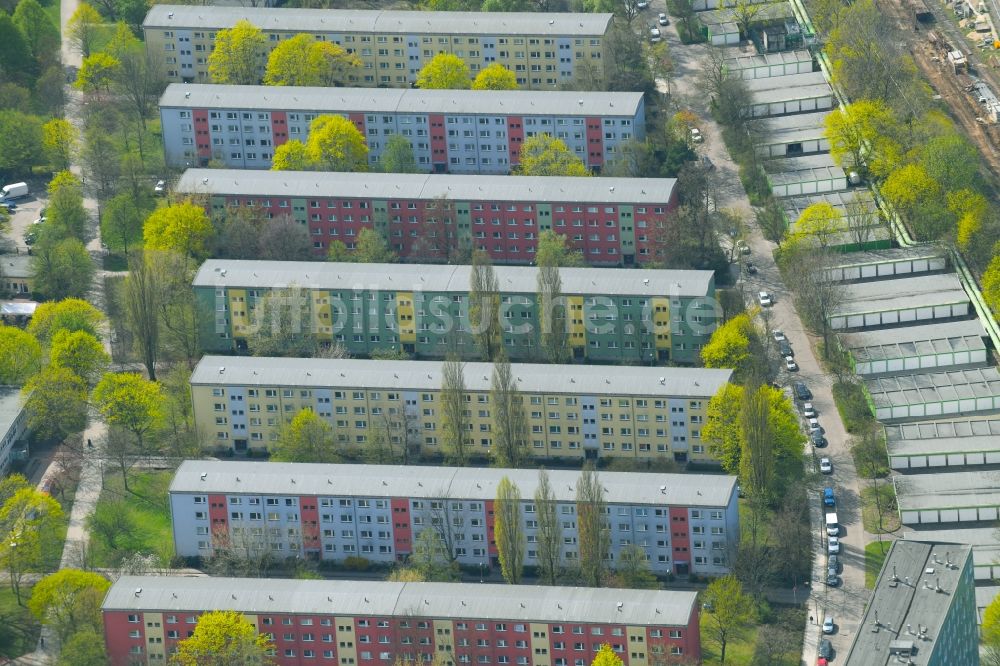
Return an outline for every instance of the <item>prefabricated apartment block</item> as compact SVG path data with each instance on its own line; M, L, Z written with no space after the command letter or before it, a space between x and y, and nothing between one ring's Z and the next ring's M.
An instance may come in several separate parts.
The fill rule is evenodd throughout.
M883 377L864 377L864 389L869 398L876 420L885 421L932 418L953 415L966 415L979 412L995 412L1000 409L1000 374L994 366L942 372L931 372Z
M441 361L398 361L204 356L190 378L195 422L216 448L259 453L273 447L281 427L302 409L311 410L332 426L337 445L345 452L364 450L374 432L382 436L397 457L443 456L444 408ZM607 367L584 365L512 364L511 371L523 400L529 434L528 455L536 458L581 460L602 458L659 459L705 464L715 462L700 437L709 400L728 382L732 370L627 366L609 373ZM472 456L489 458L496 426L491 391L492 363L464 363L465 396L470 406L468 448Z
M808 73L752 79L745 81L753 99L751 110L753 117L759 118L809 112L827 111L837 106L836 96L822 72L810 72Z
M1000 518L1000 471L974 471L968 470L957 472L940 472L917 474L897 475L893 477L901 521L905 525L982 522L993 524Z
M399 350L425 358L442 358L453 349L465 358L477 357L469 316L470 265L385 264L210 260L203 263L192 284L200 310L200 344L205 352L232 351L241 348L257 319L255 309L270 293L301 310L303 326L309 326L321 341L341 344L353 355L367 355L376 350ZM611 363L649 363L668 360L693 365L717 324L718 315L712 271L578 268L559 269L567 317L568 339L574 359ZM499 288L502 341L511 360L540 360L543 356L539 346L542 314L537 299L537 267L498 266L494 268Z
M103 625L110 666L168 663L179 642L192 634L202 613L219 610L236 611L274 642L274 659L278 666L416 663L467 664L516 664L526 666L588 666L603 643L609 644L626 666L651 666L667 658L700 661L699 607L695 591L629 590L627 595L616 589L458 583L404 583L363 580L313 580L156 576L122 576L112 585L102 605Z
M890 466L898 470L951 467L959 468L964 467L1000 464L1000 418L990 417L956 418L949 420L925 421L887 425L883 426L885 434Z
M540 232L549 231L566 236L568 245L581 251L591 265L631 265L649 260L656 251L658 237L677 203L676 179L469 176L432 174L295 172L187 169L173 191L205 202L210 211L224 212L229 207L244 206L260 211L265 217L288 216L308 228L316 254L325 255L331 242L341 240L349 250L354 250L360 229L375 228L399 257L413 261L444 261L475 249L488 253L495 264L533 264Z
M520 89L552 89L580 78L599 83L605 79L606 35L612 23L612 14L568 13L496 13L358 10L174 5L153 5L142 24L148 52L161 62L168 82L209 83L208 59L213 50L218 30L229 29L243 19L260 28L267 38L269 52L284 40L303 34L341 46L361 61L361 67L351 72L347 82L351 86L405 88L414 85L419 70L438 53L451 53L465 60L473 76L491 64L498 63L515 73Z
M400 135L410 139L418 169L426 171L506 174L518 165L522 141L542 133L560 138L589 168L600 168L626 140L645 138L645 113L642 93L622 92L511 91L338 88L169 84L159 101L166 164L173 167L206 166L210 160L231 168L269 169L276 148L290 140L306 141L312 119L322 115L339 115L350 119L368 143L370 165L376 165L390 136Z
M352 556L388 564L406 559L424 529L434 529L460 565L498 566L497 547L494 541L494 504L499 482L506 477L519 488L526 566L537 566L537 508L533 499L540 473L533 469L438 467L348 464L344 465L187 460L178 468L169 490L175 552L184 557L209 557L218 550L235 549L239 553L269 552L278 557L300 556L337 561ZM615 569L621 549L634 544L645 550L651 570L658 574L724 575L729 572L739 536L736 477L714 474L600 473L597 479L605 488L609 535L608 565ZM576 486L582 473L575 470L548 470L562 531L561 564L573 565L580 560L578 516L586 510L577 504Z
M953 274L927 275L877 281L863 282L847 285L844 289L844 302L830 318L830 326L836 330L855 330L903 324L930 323L934 321L964 318L970 316L970 301L957 276Z
M859 332L841 336L841 346L849 352L855 373L862 376L901 373L910 373L922 370L943 370L966 366L980 366L988 363L988 353L983 339L986 335L979 320L963 320L961 321Z

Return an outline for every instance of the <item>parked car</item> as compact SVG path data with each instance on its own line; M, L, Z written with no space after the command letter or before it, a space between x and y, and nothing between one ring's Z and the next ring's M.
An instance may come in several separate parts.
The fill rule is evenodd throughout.
M787 341L786 337L782 330L778 329L772 329L772 335L775 341L778 342Z
M649 4L649 0L638 0L637 4L636 5L639 10L648 8Z
M30 193L28 184L22 182L8 184L0 188L0 201L8 201L27 197Z
M798 371L799 368L795 360L792 356L786 356L784 360L785 362L785 369L790 372Z
M784 357L794 357L794 352L791 346L787 340L783 340L778 343L778 347L780 354Z
M833 488L829 487L825 487L823 491L823 502L824 506L831 507L835 506L836 502Z
M835 628L833 616L826 616L824 620L822 629L824 634L830 634L834 633Z
M165 196L166 192L166 182L163 180L158 180L154 188L154 196Z
M701 143L704 141L704 137L701 132L699 128L690 128L690 138L693 143ZM660 15L663 16L663 14Z
M819 465L821 474L832 474L833 470L832 463L829 458L824 457L820 459Z
M758 298L759 302L762 307L769 307L773 305L773 300L771 295L766 291L759 291Z
M745 265L745 270L747 274L752 275L757 274L758 270L755 264L751 261L747 261Z
M810 440L813 446L817 448L821 448L826 447L828 443L826 439L820 431L814 431L809 434Z
M841 581L839 576L835 574L828 573L825 581L827 586L832 587L838 587Z
M809 418L813 418L817 417L817 413L814 408L813 404L810 402L805 402L802 407L802 412L804 417Z
M714 163L710 159L710 158L702 154L701 159L702 167L707 171L714 171L715 167ZM750 254L749 248L743 254Z
M803 401L812 399L812 394L804 382L798 381L793 384L793 388L796 398Z
M835 573L839 573L839 556L835 554L828 555L828 569L832 569Z
M669 25L669 19L665 13L659 13L658 18L659 25L664 26Z
M658 28L654 26L650 30L650 41L654 43L661 41L661 34Z
M828 539L828 554L838 554L840 551L840 546L839 537L835 536L829 536Z

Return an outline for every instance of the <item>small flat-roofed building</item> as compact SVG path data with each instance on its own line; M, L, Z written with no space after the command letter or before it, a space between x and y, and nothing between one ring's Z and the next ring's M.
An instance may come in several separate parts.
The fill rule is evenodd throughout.
M928 524L994 522L1000 517L1000 471L977 471L967 470L958 472L940 472L920 474L897 475L893 477L901 520L904 525L924 525Z
M924 421L884 425L890 467L899 470L948 467L961 468L971 466L994 465L1000 464L1000 420L996 417L980 417L976 418Z
M844 254L838 263L827 270L829 279L848 282L945 271L950 266L947 255L932 248L891 248L874 251Z
M845 666L890 666L909 663L925 666L979 666L979 645L976 618L976 602L971 547L952 543L896 540L889 550L853 642L844 660Z
M958 367L981 366L988 362L988 354L983 337L985 333L979 320L963 320L961 321L858 332L842 336L841 345L849 351L856 374L864 376L922 371L936 371Z
M21 443L27 432L27 416L23 406L24 402L21 391L14 387L0 387L0 478L9 470L11 463L18 459L21 454Z
M942 372L931 372L903 375L864 378L864 389L870 400L876 419L886 421L934 418L950 415L967 415L979 412L994 412L1000 409L1000 374L994 366Z
M13 255L4 255L0 260L0 288L7 296L12 297L23 296L31 292L30 282L31 276L31 256L27 254L17 254Z
M471 12L243 7L154 4L142 24L148 53L162 64L163 72L169 82L202 83L210 81L208 63L218 32L244 20L261 29L267 39L268 53L283 41L302 34L341 46L360 60L362 66L348 73L348 86L404 88L413 85L421 68L439 52L456 54L468 64L472 76L491 64L498 63L515 73L520 89L553 89L583 75L604 81L606 64L611 58L605 40L613 18L611 13Z
M578 653L586 664L593 660L602 642L614 643L625 666L652 666L660 655L700 661L699 610L695 591L629 590L627 595L616 589L463 583L404 583L364 580L308 580L210 577L122 576L111 587L101 605L109 666L167 663L178 644L193 631L201 614L211 611L236 611L262 633L272 633L278 647L274 659L277 666L395 662L429 663L445 653L444 663L518 663L527 666L548 666L571 638L606 636L603 640L582 642Z
M346 454L365 447L373 433L384 435L396 456L422 454L430 458L444 457L440 433L444 430L441 361L411 361L204 356L193 371L190 380L195 423L213 448L262 454L274 445L285 419L260 418L260 414L282 414L288 418L307 408L332 426L336 446ZM526 404L525 414L530 433L528 454L537 459L577 460L618 457L640 460L671 460L679 463L718 464L700 438L709 401L731 378L731 369L624 366L611 373L601 365L511 364L511 371ZM480 407L469 414L470 456L488 460L497 426L491 412L492 364L471 362L463 365L467 400ZM631 422L635 427L598 427L604 421Z
M159 101L166 164L175 167L206 166L211 160L238 169L271 169L275 148L291 140L307 141L311 122L319 115L338 115L349 119L367 141L369 164L376 167L390 135L409 136L417 168L429 172L507 174L520 163L520 150L524 139L544 133L559 137L590 169L602 166L619 144L646 136L643 92L513 91L300 87L288 86L254 86L169 84Z
M815 70L816 64L811 52L805 48L796 50L759 54L754 51L726 59L725 64L729 72L739 73L742 79L746 80L811 73Z
M994 581L1000 578L1000 534L997 527L979 527L959 528L951 527L947 529L935 529L908 531L903 533L903 539L910 541L928 541L957 543L972 547L974 576L975 581Z
M761 118L820 111L828 111L836 107L837 101L831 87L826 82L809 85L798 85L794 87L775 87L760 90L752 93L753 101L750 108L754 118ZM787 77L775 77L771 79L755 79L755 81L780 80ZM810 75L795 75L799 76L812 76Z
M770 118L767 122L767 128L757 143L757 150L760 155L767 158L792 157L829 152L829 141L826 137L824 121L829 111L799 114Z
M183 195L203 197L210 211L224 212L227 207L247 206L270 217L286 215L308 228L315 252L325 257L331 242L339 240L353 251L360 228L377 228L399 257L412 261L442 261L477 248L489 254L495 264L533 264L540 232L553 231L567 237L567 244L581 252L590 265L633 265L651 260L656 252L654 229L664 224L676 205L676 179L539 177L515 177L437 174L349 173L188 169L172 190ZM504 231L494 231L502 222Z
M836 191L818 194L795 196L783 198L780 203L785 213L790 225L794 225L805 209L817 203L828 203L840 213L846 219L851 216L856 217L865 216L870 226L874 225L878 229L882 228L877 217L877 210L871 191L867 189L853 189Z
M844 288L843 304L830 317L830 327L836 330L856 330L964 318L970 315L970 300L958 277L953 274L926 275L888 280L853 283Z
M520 489L526 566L538 565L534 495L540 474L534 469L472 468L392 465L322 464L187 460L179 466L169 490L175 552L184 557L207 557L222 549L258 550L337 561L354 556L388 565L406 559L423 529L443 528L442 539L460 565L497 565L493 508L499 482L506 477ZM621 549L631 542L643 547L651 570L658 574L724 575L730 571L739 535L736 477L717 474L679 474L599 472L609 510L609 563L614 569ZM562 564L579 560L576 486L581 474L578 470L548 470L549 480L563 527Z
M766 175L774 195L779 198L793 196L799 196L844 190L849 185L844 170L834 163L827 153L804 157L795 157L772 160L765 163Z
M368 355L374 350L400 350L425 358L443 358L448 350L457 348L460 356L471 357L475 346L469 322L470 265L376 264L313 262L208 260L200 268L192 284L202 315L199 320L201 346L206 351L231 351L243 345L257 319L255 309L268 295L278 292L286 303L299 303L306 323L322 342L340 343L353 355ZM668 359L687 364L695 364L718 319L713 271L585 268L560 268L563 295L568 301L569 343L574 359L613 363L645 363ZM538 360L541 308L537 301L537 267L495 266L500 294L500 315L516 323L505 324L502 339L511 361ZM378 307L360 307L359 302L378 302Z

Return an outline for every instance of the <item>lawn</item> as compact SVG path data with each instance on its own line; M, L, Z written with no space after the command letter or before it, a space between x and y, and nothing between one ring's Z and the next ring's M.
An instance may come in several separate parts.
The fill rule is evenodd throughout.
M873 414L860 384L851 382L836 382L831 389L840 416L848 433L856 434L862 431L868 422L873 420Z
M870 589L874 589L876 581L892 542L888 540L880 542L871 542L865 546L865 580L866 588Z
M863 524L866 531L873 534L896 532L900 527L900 523L894 487L890 481L882 481L876 485L869 485L861 491ZM879 515L879 507L881 511L881 521Z
M773 666L796 666L800 663L802 648L802 628L805 622L805 610L801 608L789 608L772 612L771 618L775 624L754 626L737 640L732 640L728 643L726 653L726 664L751 664L758 649L758 639L773 640L772 650L776 645L786 646L780 655L764 649L758 660L766 654L767 663ZM700 616L701 632L702 662L705 666L717 666L721 663L718 646L711 637L708 613L702 612ZM777 627L785 628L780 639L771 630Z
M173 475L173 470L138 471L134 470L129 474L129 491L125 490L121 475L115 470L106 470L101 497L95 509L95 519L104 525L104 529L96 529L91 525L93 566L102 567L113 567L118 565L122 557L135 552L152 553L158 555L163 565L167 565L174 554L168 497L168 488Z
M9 584L5 583L0 588L0 662L7 658L12 659L34 650L40 630L39 625L25 606L19 606ZM30 587L25 586L22 590L22 595L25 600L30 597Z

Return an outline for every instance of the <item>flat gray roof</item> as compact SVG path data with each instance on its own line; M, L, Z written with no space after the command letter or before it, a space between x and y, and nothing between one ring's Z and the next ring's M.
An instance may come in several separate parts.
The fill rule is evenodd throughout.
M921 530L907 531L903 533L903 539L910 541L936 541L962 544L973 547L973 563L980 565L1000 565L1000 534L997 527L981 528L953 528L941 530Z
M617 589L466 583L405 583L365 580L306 580L250 578L152 576L122 576L110 587L102 606L104 611L158 611L167 612L231 610L249 614L288 614L380 617L413 616L434 618L507 620L529 622L567 622L623 625L686 626L694 609L697 595L692 591L630 590L625 594Z
M927 509L953 509L986 506L1000 506L1000 471L969 470L957 472L938 472L918 474L898 475L894 478L900 512Z
M788 2L758 2L753 4L760 4L761 10L755 15L755 21L763 21L795 17L791 7ZM697 18L707 26L735 23L735 15L732 7L713 10L697 12Z
M856 314L900 310L908 308L925 307L957 303L967 303L969 299L956 274L936 274L847 284L844 288L843 305L837 310L836 315Z
M782 207L792 223L796 221L804 210L813 204L823 202L830 204L845 214L848 206L851 202L856 201L863 203L867 209L874 212L876 208L871 191L867 189L856 189L854 190L845 190L784 198L780 200Z
M194 280L193 286L243 288L272 288L293 286L347 290L351 289L463 293L469 290L471 265L383 264L233 260L219 260L211 259L202 264ZM559 268L563 294L570 295L608 294L613 295L700 297L708 295L713 275L711 271L686 270ZM494 266L501 293L534 294L537 290L537 267Z
M229 493L269 495L306 495L348 497L383 497L439 499L493 500L500 480L506 476L519 487L524 498L533 497L538 481L538 472L533 469L465 468L456 467L343 464L311 464L235 461L186 460L180 465L170 485L170 493ZM727 507L735 491L736 477L717 474L676 474L613 472L599 472L598 477L605 489L608 503L689 507ZM559 502L576 502L575 487L581 473L574 470L549 470L548 474L554 495Z
M824 119L829 115L829 110L821 112L772 117L766 119L767 127L764 143L774 144L779 143L787 143L824 137L825 131Z
M173 190L185 194L207 194L243 196L326 197L364 197L416 199L430 199L445 197L451 201L471 201L482 200L499 201L592 202L610 204L646 203L663 205L669 202L677 179L542 177L380 173L346 173L219 169L187 169Z
M642 104L643 93L623 92L443 90L419 89L302 87L284 86L254 86L171 83L158 101L161 108L212 108L246 110L281 110L323 113L346 113L350 112L415 114L438 113L499 116L507 114L559 116L636 116Z
M975 336L981 337L986 335L981 322L975 319L970 320L950 321L886 329L879 329L849 333L840 336L842 344L849 349L853 349L897 343L916 342L946 338Z
M31 275L31 257L27 254L17 254L15 255L5 255L0 258L0 276L14 278L29 278Z
M944 253L933 248L890 248L863 252L851 253L840 255L840 261L835 261L834 267L847 267L864 266L891 263L908 260L927 259L934 259L944 257ZM870 196L870 192L865 190Z
M877 407L883 407L913 405L989 397L1000 395L1000 374L995 367L988 367L940 372L928 372L887 377L863 378L865 386L872 400Z
M21 390L17 387L0 386L0 441L9 432L17 419L23 411L23 399Z
M938 455L968 453L979 453L1000 450L1000 419L993 417L922 421L883 426L886 437L886 445L889 455Z
M425 390L439 390L442 385L442 361L413 361L206 356L199 361L190 378L191 385L344 387ZM729 381L732 371L728 369L676 368L624 366L610 374L605 366L533 364L511 364L511 371L523 393L565 394L656 395L681 397L710 398ZM470 362L463 365L467 391L490 391L493 364Z
M743 54L726 59L726 66L730 69L748 69L760 67L799 63L812 61L812 55L808 50L800 49L801 50L783 51L774 53L754 54Z
M351 33L420 35L466 34L487 36L526 35L553 36L601 36L606 32L613 17L611 13L515 13L383 10L319 9L181 5L153 5L144 20L143 28L183 28L215 30L233 27L239 21L246 20L267 32L347 34Z
M852 348L851 353L855 361L875 361L908 358L945 353L985 350L985 345L981 336L971 335L928 339L919 341L904 341L892 343L876 344Z
M792 90L820 85L824 85L829 92L830 88L823 71L785 75L773 77L765 77L746 80L747 87L754 96L759 92L779 89Z
M753 104L770 104L780 102L828 97L833 95L832 90L828 84L824 83L808 86L800 86L784 88L776 88L757 91L753 92ZM753 79L757 80L772 80L770 79ZM784 78L782 77L770 77L774 78Z
M874 666L898 663L896 655L890 653L892 647L914 646L919 663L928 663L921 657L931 654L951 604L958 597L952 594L958 589L966 563L972 553L970 547L949 543L929 543L921 541L894 541L886 558L861 622L845 661L849 666ZM926 628L926 637L922 638L907 633L908 625L916 635L921 627ZM955 568L946 565L946 552L950 552L951 561L959 565ZM944 596L936 591L938 585L945 591ZM908 577L912 584L904 583Z

